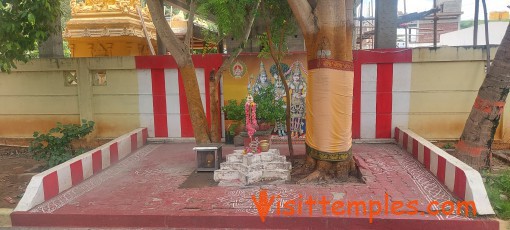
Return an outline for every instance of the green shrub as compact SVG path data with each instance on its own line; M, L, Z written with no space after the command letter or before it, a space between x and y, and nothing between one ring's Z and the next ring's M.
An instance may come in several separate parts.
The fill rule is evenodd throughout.
M269 85L268 87L264 88L257 94L253 95L254 101L257 105L257 109L256 114L258 120L273 123L273 124L277 121L281 121L285 120L285 106L284 108L285 103L282 99L278 100L275 100L275 92L274 85Z
M75 124L62 124L58 122L56 127L50 129L48 133L44 134L45 133L34 132L33 137L35 138L30 145L29 150L32 154L34 159L39 160L45 160L50 168L83 153L84 149L73 149L72 145L72 141L80 139L92 132L95 122L83 120L81 125Z
M243 99L239 105L237 101L238 100L228 100L227 104L222 108L222 109L224 113L225 111L226 119L229 120L241 121L245 119L245 110L244 103L245 105L245 100Z

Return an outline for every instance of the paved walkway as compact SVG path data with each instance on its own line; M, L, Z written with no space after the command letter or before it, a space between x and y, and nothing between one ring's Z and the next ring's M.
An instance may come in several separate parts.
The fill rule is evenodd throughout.
M341 228L348 227L355 229L497 229L497 222L484 218L473 219L455 215L426 215L428 203L434 201L443 202L456 200L421 164L394 144L354 144L353 149L354 155L366 183L344 183L315 185L311 184L303 185L290 184L240 187L229 187L207 186L199 188L179 188L196 169L193 146L190 142L181 144L149 144L117 164L50 200L25 213L19 213L13 220L14 225L80 227L158 227L239 228ZM384 211L386 201L389 205L386 210L391 210L392 204L401 200L405 205L396 211L417 213L400 215L382 212L373 217L373 223L369 223L369 216L354 213L335 214L331 208L333 201L342 201L346 204L353 201L364 201L369 212L369 201L378 201ZM269 196L273 195L282 204L289 200L295 200L294 213L291 218L283 214L290 209L278 209L273 205L265 223L261 222L251 195L258 197L262 188L267 189ZM309 206L304 203L310 196L318 202L323 197L331 203L325 206L320 204L313 205L311 216ZM304 155L304 145L299 145L294 148L298 155ZM233 146L224 146L223 155L233 152ZM288 153L285 145L276 145L283 154ZM298 214L298 204L302 201L302 213ZM432 210L437 210L442 205L435 205Z

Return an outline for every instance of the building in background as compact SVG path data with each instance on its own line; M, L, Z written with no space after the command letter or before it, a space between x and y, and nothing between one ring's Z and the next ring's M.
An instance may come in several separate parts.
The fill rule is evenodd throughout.
M489 21L496 21L509 20L510 16L508 11L493 11L489 13Z
M441 35L440 44L442 46L473 46L473 38L474 28L472 25L471 27L460 30L447 33ZM510 22L489 22L489 45L499 45L501 42L504 36L509 23ZM482 23L478 28L477 35L477 44L482 45L486 45L485 38L485 28Z
M437 42L440 43L440 35L446 33L459 30L460 20L462 13L462 0L437 0L437 6L441 10L436 14L437 18L437 29L436 34ZM415 46L433 45L434 39L434 27L435 15L433 14L426 17L422 20L417 21L417 25L416 38L415 43L417 43Z

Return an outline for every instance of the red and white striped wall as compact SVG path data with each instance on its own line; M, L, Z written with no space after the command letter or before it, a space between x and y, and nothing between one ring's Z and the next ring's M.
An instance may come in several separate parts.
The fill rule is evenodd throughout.
M411 71L412 51L409 49L383 49L379 50L361 50L353 52L355 77L354 86L353 115L353 139L385 139L392 138L394 128L398 126L407 127L409 118L409 112L411 81Z
M407 129L402 129L396 126L395 131L395 139L398 145L412 155L443 184L454 194L461 199L467 201L473 201L476 206L476 210L479 215L491 215L495 214L487 195L480 173L461 161L447 153L443 150L429 142L415 133Z
M14 211L27 211L39 204L52 198L64 191L80 183L86 179L98 173L119 161L146 144L148 135L148 128L140 128L115 139L97 148L78 156L59 165L33 176L22 198Z
M149 137L194 137L193 131L181 74L174 60L171 56L141 56L135 58L138 75L139 99L140 126L148 127ZM203 106L210 124L210 117L209 76L212 71L218 70L222 62L222 55L196 55L192 57L196 70L197 79Z

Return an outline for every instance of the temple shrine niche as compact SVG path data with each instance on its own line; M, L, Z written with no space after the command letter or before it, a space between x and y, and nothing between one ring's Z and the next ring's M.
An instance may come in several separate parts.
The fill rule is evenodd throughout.
M120 56L139 56L152 54L150 45L152 45L154 51L157 52L157 39L156 30L153 24L148 8L140 3L140 0L87 0L81 1L71 0L71 18L68 22L63 35L64 39L68 41L72 57ZM180 39L184 39L187 31L187 21L182 13L170 17L169 23L173 31ZM203 39L198 38L195 34L198 29L194 29L193 44L194 49L203 47Z

